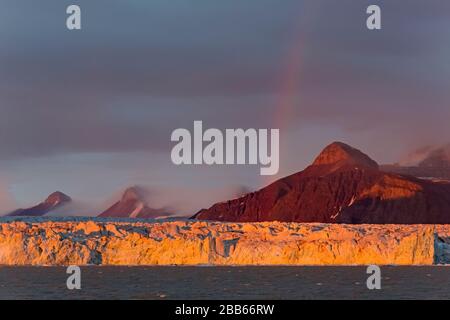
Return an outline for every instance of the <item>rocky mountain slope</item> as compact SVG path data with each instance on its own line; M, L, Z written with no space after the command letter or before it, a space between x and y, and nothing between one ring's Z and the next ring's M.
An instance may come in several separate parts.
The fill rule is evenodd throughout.
M24 209L18 209L8 214L7 216L41 216L51 212L64 206L71 202L73 200L68 196L61 192L57 191L49 195L47 199L37 205L30 208Z
M121 199L109 208L100 214L99 217L118 217L141 218L154 218L162 216L166 216L171 215L167 209L155 209L148 206L146 199L146 191L142 188L135 186L136 187L131 187L126 190L125 191Z
M3 218L0 222L0 265L85 265L90 264L113 265L312 265L394 264L399 265L427 265L450 262L450 225L356 225L281 223L276 222L254 223L225 223L194 221L156 222L122 221L113 222L103 219L65 220L34 218L7 219Z
M443 224L450 223L450 183L436 183L403 175L381 171L376 162L360 151L340 142L335 142L325 148L311 165L302 171L279 180L256 192L250 193L240 198L216 204L210 208L199 211L193 218L197 219L239 222L277 221L337 223L412 224Z

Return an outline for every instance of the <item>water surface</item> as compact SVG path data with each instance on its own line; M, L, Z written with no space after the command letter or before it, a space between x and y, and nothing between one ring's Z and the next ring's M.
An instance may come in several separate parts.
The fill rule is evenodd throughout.
M421 267L382 267L382 290L368 290L366 286L366 267L297 267L293 266L279 267L189 267L185 266L163 267L122 267L90 266L82 267L81 290L68 290L66 286L67 275L65 267L0 267L0 299L450 299L450 267L441 266Z

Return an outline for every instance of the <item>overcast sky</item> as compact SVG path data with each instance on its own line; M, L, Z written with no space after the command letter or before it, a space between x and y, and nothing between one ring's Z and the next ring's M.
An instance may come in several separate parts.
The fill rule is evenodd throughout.
M49 1L2 0L0 14L0 211L39 202L53 191L60 190L81 201L102 207L128 185L143 184L155 187L155 206L173 202L191 212L226 198L243 186L254 190L269 181L259 176L259 167L175 167L170 160L170 132L179 127L192 128L193 120L203 120L205 127L230 128L280 128L281 164L279 177L303 169L325 145L338 139L359 148L380 163L394 162L417 147L450 143L450 2L438 0L379 1L351 0L232 0L222 1L200 0L143 0ZM66 6L75 3L82 8L82 31L69 31L65 28ZM365 25L368 4L379 4L382 9L382 31L368 31Z

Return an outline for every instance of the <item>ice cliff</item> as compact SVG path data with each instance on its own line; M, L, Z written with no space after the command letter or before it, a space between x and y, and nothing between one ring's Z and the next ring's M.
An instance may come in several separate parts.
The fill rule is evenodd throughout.
M273 222L261 223L232 223L193 221L116 221L101 219L61 220L24 218L17 220L0 220L0 265L85 265L89 264L108 265L348 265L366 264L427 265L441 263L450 263L450 225L363 225L284 223Z

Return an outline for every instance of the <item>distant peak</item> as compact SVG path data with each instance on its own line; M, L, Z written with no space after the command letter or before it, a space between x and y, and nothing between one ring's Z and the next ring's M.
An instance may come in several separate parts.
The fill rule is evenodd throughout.
M45 203L51 204L53 205L61 203L70 202L72 199L67 195L59 191L57 191L49 195L45 201Z
M341 164L358 165L378 169L378 164L368 156L359 150L341 142L333 142L322 150L313 163L314 166L323 165L332 165Z
M133 186L126 189L122 197L122 201L133 200L142 200L145 198L146 192L142 187L137 186Z
M444 147L436 149L430 152L425 159L422 160L419 164L420 167L438 167L436 168L450 167L450 147L446 146L448 147Z

